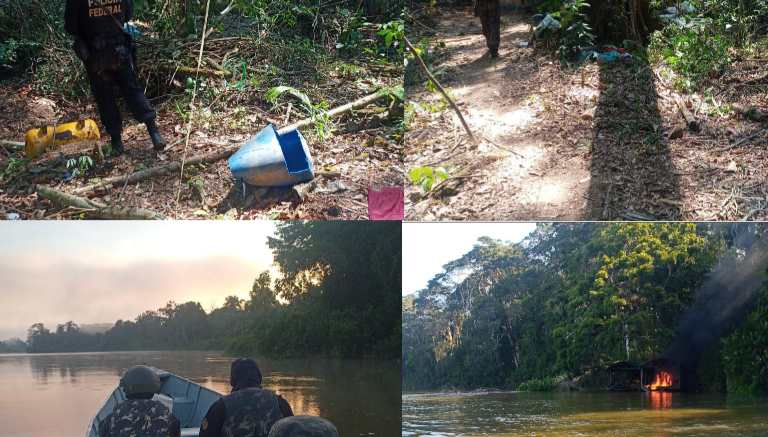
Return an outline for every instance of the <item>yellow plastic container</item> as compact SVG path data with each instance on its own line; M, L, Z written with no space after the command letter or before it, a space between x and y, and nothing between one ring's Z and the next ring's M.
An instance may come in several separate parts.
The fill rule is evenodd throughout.
M99 139L100 135L97 124L93 120L87 119L81 119L77 121L56 126L55 130L50 126L46 126L39 129L34 129L27 132L25 147L25 154L28 159L33 159L54 148L64 144L79 141Z

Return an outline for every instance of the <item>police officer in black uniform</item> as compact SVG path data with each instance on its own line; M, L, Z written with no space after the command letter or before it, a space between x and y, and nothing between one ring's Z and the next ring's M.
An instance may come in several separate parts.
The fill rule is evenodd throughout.
M101 120L111 138L112 150L118 154L123 152L123 145L121 139L122 123L115 96L115 84L119 86L127 104L136 120L146 125L152 141L154 150L162 150L166 145L155 124L156 113L150 106L138 83L134 70L127 36L123 29L123 24L132 19L133 9L133 0L67 0L65 11L65 30L75 37L74 50L78 57L83 60L88 74L91 91L98 105Z
M292 408L281 396L270 390L261 388L262 375L255 360L251 358L239 358L233 362L231 367L230 382L233 388L231 394L222 397L212 404L201 424L199 437L267 437L273 425L283 418L293 416Z

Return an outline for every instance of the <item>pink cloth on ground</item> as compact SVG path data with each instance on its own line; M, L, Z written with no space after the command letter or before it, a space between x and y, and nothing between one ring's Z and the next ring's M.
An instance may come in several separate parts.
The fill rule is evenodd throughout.
M384 187L378 192L368 187L368 193L369 215L370 220L395 220L404 221L404 190L393 187Z

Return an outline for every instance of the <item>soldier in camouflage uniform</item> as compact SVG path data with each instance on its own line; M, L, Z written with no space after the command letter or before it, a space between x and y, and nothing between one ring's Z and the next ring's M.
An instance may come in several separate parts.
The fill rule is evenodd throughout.
M291 407L281 396L270 390L261 388L262 375L255 360L251 358L239 358L233 362L231 367L230 382L232 386L232 393L222 397L211 406L201 424L199 437L267 437L273 425L284 417L294 416Z
M498 51L500 43L500 0L476 0L475 5L475 12L481 21L483 33L485 37L487 46L489 48L492 58L498 57Z
M328 420L318 417L301 415L285 418L277 422L269 433L269 437L338 437L338 433L334 425Z
M145 366L134 366L126 372L120 382L120 386L128 399L116 405L113 412L99 423L99 437L180 437L180 422L165 405L160 402L151 399L155 393L160 393L160 381L155 371Z

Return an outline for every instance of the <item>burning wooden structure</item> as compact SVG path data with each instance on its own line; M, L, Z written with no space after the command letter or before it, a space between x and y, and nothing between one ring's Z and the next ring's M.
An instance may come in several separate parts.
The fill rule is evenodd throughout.
M640 364L623 361L615 363L607 368L608 378L608 385L606 389L610 391L643 391L647 392L658 391L677 391L695 389L696 379L694 370L664 358L655 358Z
M608 384L605 390L614 391L638 391L640 388L640 384L641 374L639 364L625 361L621 361L611 365L607 368L608 380Z
M648 392L653 391L676 391L694 389L696 381L695 375L695 371L685 366L671 361L665 358L655 358L639 365L641 383L640 388L644 391Z

